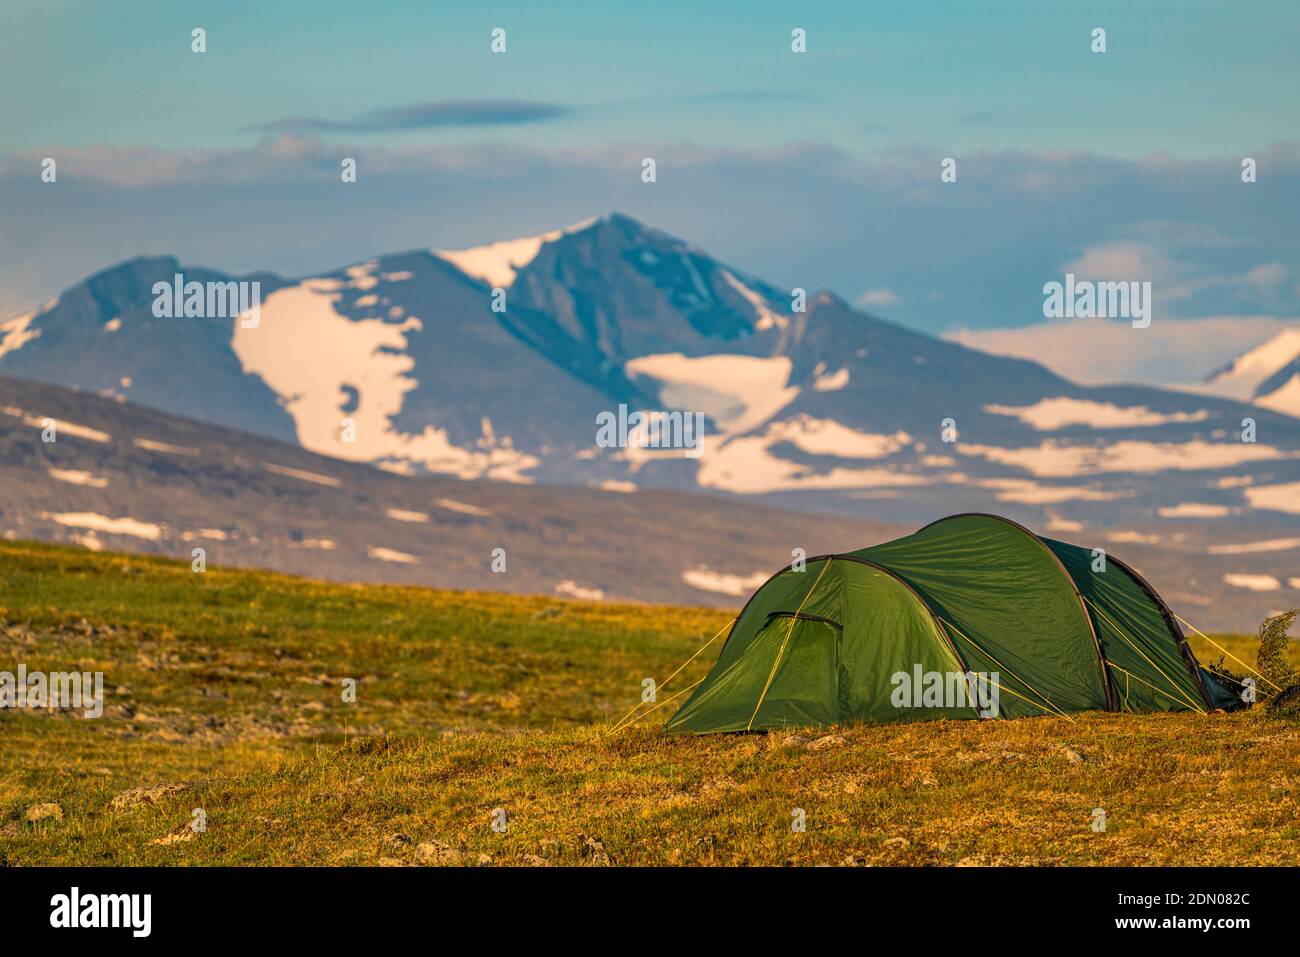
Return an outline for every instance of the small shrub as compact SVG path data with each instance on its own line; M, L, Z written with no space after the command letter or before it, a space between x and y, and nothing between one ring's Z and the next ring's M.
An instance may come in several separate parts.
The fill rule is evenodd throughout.
M1260 693L1274 700L1284 690L1300 682L1300 676L1287 660L1288 631L1294 623L1299 609L1293 609L1267 619L1261 624L1259 632L1260 643L1257 655L1256 669L1262 678Z

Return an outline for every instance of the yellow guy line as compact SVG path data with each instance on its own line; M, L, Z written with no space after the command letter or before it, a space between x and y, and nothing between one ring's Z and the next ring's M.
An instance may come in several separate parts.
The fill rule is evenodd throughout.
M993 656L954 625L941 616L936 614L937 619L945 624L978 650L996 663L1015 679L1020 681L1024 686L1047 702L1048 708L1043 708L1074 723L1073 718L1055 706L1048 697L1040 692ZM1020 695L1015 695L1042 709L1043 706ZM1011 693L1016 694L1013 690Z
M667 684L679 673L734 624L737 620L734 616L721 630L705 643L690 657L662 682L655 686L657 691ZM646 701L640 701L610 729L610 733L619 729Z
M1048 714L1055 714L1073 721L1069 716L1061 712L1053 712L1038 702L1024 696L994 680L988 675L983 676L992 684L1000 690L1010 693L1033 706L1038 708Z
M1084 601L1106 620L1125 642L1129 644L1149 664L1157 670L1160 674L1183 699L1183 703L1187 704L1199 713L1205 715L1206 713L1198 704L1194 703L1178 685L1153 661L1146 655L1118 624L1117 624L1101 609L1085 596ZM1107 665L1113 666L1113 663L1107 660Z
M1224 654L1258 676L1272 686L1279 692L1283 690L1251 666L1237 658L1185 619L1175 613L1175 617L1181 622L1186 625Z
M1129 678L1139 681L1176 704L1183 705L1185 702L1168 694L1136 674L1129 671L1107 660L1108 667L1121 672ZM1196 710L1203 715L1207 714L1198 707ZM1126 694L1126 699L1125 703L1127 703L1127 691Z
M1204 715L1205 713L1200 706L1187 697L1185 693L1169 676L1163 669L1144 653L1134 640L1100 608L1084 595L1085 602L1114 628L1118 635L1149 664L1158 671L1163 678L1169 682L1174 691L1183 697L1183 702L1189 705L1195 710ZM1106 664L1119 670L1125 670L1107 660Z
M691 685L675 694L670 698L658 704L654 707L642 713L622 727L630 727L638 722L659 708L670 703L677 698L693 689L703 682L709 676L705 675Z
M790 626L775 659L767 681L746 727L747 731L752 729L752 724L771 685L784 652L791 636L799 614L816 588L822 577L833 560L827 557L819 574L801 602L790 622Z

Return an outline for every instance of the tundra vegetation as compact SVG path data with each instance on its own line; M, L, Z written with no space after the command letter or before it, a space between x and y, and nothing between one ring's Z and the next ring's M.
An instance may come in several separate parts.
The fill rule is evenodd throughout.
M711 609L616 605L525 596L338 584L212 567L197 575L187 562L6 541L0 544L0 667L105 673L104 715L25 709L0 710L0 864L279 864L633 865L644 864L1300 864L1299 719L1261 692L1261 707L1233 714L1089 714L1008 721L945 721L702 737L661 735L655 730L677 702L612 735L607 729L639 701L645 677L661 680L727 623L730 613ZM1260 635L1213 636L1233 655L1276 677L1294 675L1300 656L1275 622ZM657 693L661 703L705 674L715 654L710 648ZM1201 661L1216 662L1219 651L1193 637Z

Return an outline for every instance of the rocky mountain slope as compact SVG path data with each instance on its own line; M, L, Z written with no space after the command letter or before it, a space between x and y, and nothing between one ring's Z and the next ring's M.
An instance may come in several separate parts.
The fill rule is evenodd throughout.
M38 539L103 549L160 554L191 561L197 548L210 564L271 569L339 580L486 589L577 597L737 606L800 547L809 555L854 548L911 532L914 524L803 514L745 503L734 497L661 490L616 491L430 476L405 476L312 453L293 444L188 420L125 402L25 380L0 378L0 534L9 539ZM1300 603L1299 535L1229 516L1208 521L1193 516L1160 518L1113 530L1035 526L1062 538L1104 548L1138 566L1180 613L1202 628L1249 629L1273 609ZM504 555L504 571L494 571L493 560Z

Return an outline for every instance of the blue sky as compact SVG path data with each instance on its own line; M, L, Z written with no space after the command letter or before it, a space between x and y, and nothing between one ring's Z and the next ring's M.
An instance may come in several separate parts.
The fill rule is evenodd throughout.
M617 208L684 237L742 268L779 283L826 287L892 318L935 332L1037 326L1039 287L1072 263L1121 262L1162 281L1168 319L1231 315L1287 320L1300 305L1300 156L1294 106L1300 101L1300 4L1275 2L966 3L454 3L7 2L0 6L0 215L0 314L18 311L120 258L163 251L220 268L313 272L400 248L461 245L537 232ZM338 155L358 156L362 175L350 194L335 188ZM1236 168L1242 156L1262 157L1260 181L1243 192ZM49 188L34 178L41 156L60 158L60 182ZM936 164L943 155L959 158L959 183L939 188ZM648 188L635 175L640 155L658 158L660 181ZM489 52L491 28L507 29L507 54ZM808 53L790 53L791 28L807 29ZM190 53L192 27L207 29L208 53ZM1091 28L1107 29L1107 53L1090 52Z
M569 111L555 120L511 131L512 141L547 147L636 140L651 131L657 139L763 147L804 139L861 151L923 141L957 150L1074 148L1130 157L1165 151L1188 157L1211 155L1218 143L1260 144L1293 122L1300 73L1294 68L1300 6L1284 2L1043 3L846 3L550 2L461 4L436 2L178 3L171 0L64 2L5 0L0 102L10 147L151 143L185 150L256 141L251 125L294 115L336 118L426 101L523 100L553 104ZM789 30L797 25L809 31L809 54L798 58L789 52ZM209 53L191 55L187 34L196 25L209 31ZM508 30L508 54L491 55L487 32L498 25ZM1089 51L1089 30L1106 27L1109 51L1100 57ZM482 134L482 130L441 129L433 135L453 142Z

